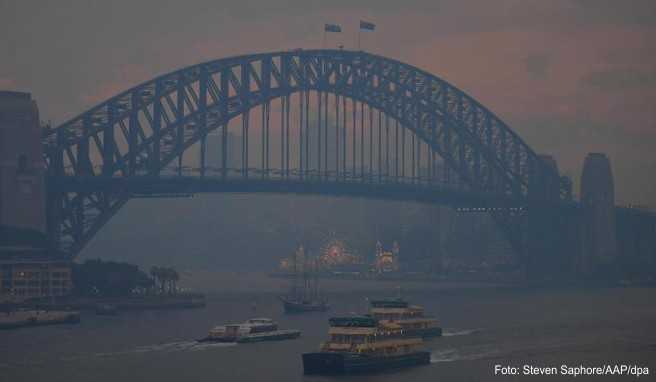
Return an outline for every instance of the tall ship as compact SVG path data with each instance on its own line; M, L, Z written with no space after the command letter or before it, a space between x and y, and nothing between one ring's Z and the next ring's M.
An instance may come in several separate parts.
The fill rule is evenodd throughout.
M292 258L292 275L290 289L287 295L279 297L286 313L299 313L308 312L327 311L330 307L325 300L320 296L319 292L318 273L316 269L316 263L314 268L311 263L306 261L303 246L301 245Z
M381 321L371 317L362 317L337 317L329 319L329 340L321 344L319 352L308 353L302 354L304 373L308 375L318 374L325 375L363 373L422 365L430 363L430 352L424 349L422 338L404 338L402 329L398 324L385 321Z
M433 317L426 316L423 307L418 305L410 305L406 300L400 298L371 300L368 315L385 323L393 323L399 326L402 330L403 336L408 338L415 337L427 338L441 336L442 330L437 319Z

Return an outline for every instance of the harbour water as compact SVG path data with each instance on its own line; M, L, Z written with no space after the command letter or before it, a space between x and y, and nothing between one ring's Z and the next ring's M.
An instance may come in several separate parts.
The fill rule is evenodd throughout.
M322 381L336 378L302 376L302 352L315 351L327 335L327 319L333 315L364 311L367 297L388 296L395 288L389 283L371 283L366 289L345 290L327 294L333 311L299 315L284 315L276 293L244 290L208 295L206 309L126 312L116 316L97 316L90 312L83 315L81 324L0 331L0 381L96 381L100 382L131 381ZM426 307L427 312L436 314L444 327L444 336L427 342L432 355L431 365L374 375L339 377L343 380L372 381L450 381L519 380L523 378L494 375L494 365L511 366L596 366L626 364L649 368L650 375L641 380L653 380L656 372L656 305L656 289L641 288L547 289L524 290L506 287L476 286L463 288L412 289L403 291L405 298ZM214 325L226 322L239 322L254 316L269 317L279 322L281 327L303 330L301 338L289 341L246 344L196 343ZM575 379L580 380L634 380L630 377L608 376ZM554 380L553 376L533 376L530 381Z

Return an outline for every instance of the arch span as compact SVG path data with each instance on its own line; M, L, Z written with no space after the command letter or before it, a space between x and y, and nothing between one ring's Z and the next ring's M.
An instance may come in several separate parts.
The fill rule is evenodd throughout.
M127 90L97 105L54 129L45 131L43 138L44 153L50 176L89 179L99 177L154 177L195 143L206 139L208 133L217 130L222 137L222 167L219 172L224 179L230 174L225 161L228 123L238 117L247 122L250 110L260 107L267 126L272 100L280 98L283 111L281 125L289 124L290 95L298 93L302 106L308 92L333 93L344 100L348 98L382 111L416 136L451 169L472 192L489 194L523 203L530 199L562 199L568 196L568 186L551 167L546 165L530 147L500 119L474 99L442 79L406 63L360 51L328 50L296 50L233 57L202 63L165 74ZM129 191L114 188L110 191L67 192L54 196L50 202L54 224L52 233L70 243L69 251L75 254L130 197ZM337 179L356 179L355 167L350 171L337 165L332 175L319 158L318 171L311 171L308 157L296 172L282 159L280 169L270 168L267 145L266 166L263 153L263 176L287 179L291 176L333 176ZM517 231L516 217L508 210L494 213L496 219L509 230ZM248 153L240 175L249 176ZM514 232L509 235L517 246L522 239ZM552 191L555 184L560 193L556 196ZM303 104L308 115L308 101Z

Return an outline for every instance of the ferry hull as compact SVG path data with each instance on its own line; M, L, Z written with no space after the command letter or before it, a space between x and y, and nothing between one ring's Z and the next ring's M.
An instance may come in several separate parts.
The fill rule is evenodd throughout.
M214 343L233 343L237 341L237 337L233 336L229 337L215 337L210 336L202 338L196 340L197 342L202 343L207 343L205 342Z
M236 342L241 343L247 343L269 341L277 341L295 339L301 336L301 332L298 330L276 330L278 331L267 332L269 333L254 334L248 335L238 338Z
M246 343L270 341L277 341L295 339L301 336L301 332L298 330L275 330L275 331L255 333L241 336L234 336L214 337L210 336L196 340L200 343L208 342L229 343Z
M368 356L349 353L333 353L329 352L307 353L302 355L303 360L304 374L309 375L330 375L349 374L370 373L385 370L409 367L428 364L430 363L430 352L426 351L421 351L402 355L381 357L382 356Z

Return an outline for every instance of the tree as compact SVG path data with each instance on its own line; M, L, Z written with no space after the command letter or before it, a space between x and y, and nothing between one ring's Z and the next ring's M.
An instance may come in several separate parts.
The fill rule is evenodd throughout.
M170 274L169 273L171 283L172 283L173 294L176 294L177 292L177 282L178 282L180 278L179 274L174 268L170 268L169 270Z
M164 269L156 266L152 266L150 272L151 275L154 279L156 285L159 281L160 288L159 286L159 291L162 295L163 294L164 290L165 279L164 278Z
M135 265L127 263L109 261L105 262L99 259L94 260L88 260L81 264L75 264L73 267L73 282L77 292L81 295L111 297L127 296L134 292L137 287L148 284L149 277Z
M151 275L155 281L155 284L159 284L159 293L162 294L166 293L171 294L175 294L177 290L177 282L179 281L180 277L179 273L172 267L164 267L152 266L150 272Z

